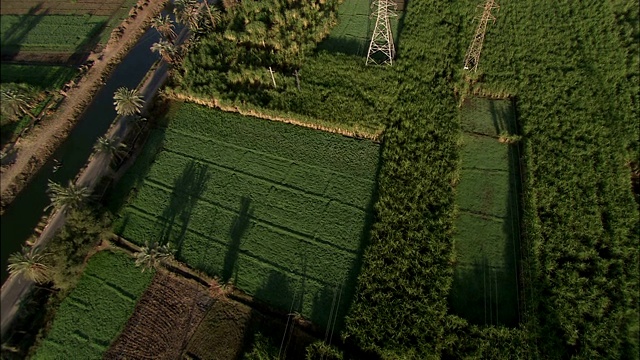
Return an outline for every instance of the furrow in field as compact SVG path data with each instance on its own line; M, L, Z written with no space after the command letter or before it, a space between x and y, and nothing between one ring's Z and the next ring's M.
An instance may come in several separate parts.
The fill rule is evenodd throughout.
M164 174L166 180L159 182L150 179L140 190L132 204L158 214L166 213L164 217L169 218L174 213L183 213L187 209L202 201L207 201L225 208L235 209L240 214L243 205L252 211L252 215L259 219L304 233L310 236L317 236L330 241L343 248L356 248L363 229L363 223L368 216L366 212L325 198L311 197L302 193L293 193L287 189L251 178L215 171L210 171L206 168L197 171L200 175L194 175L200 180L186 180L185 178L193 177L194 170L179 171L183 168L187 169L193 166L184 159L176 159L171 161L158 160L155 165L156 174L148 175L153 179L160 178L160 174ZM153 182L167 190L171 188L170 193L159 193L152 188ZM211 223L211 214L200 219L206 223ZM228 229L230 224L220 224ZM173 186L166 184L173 182ZM182 160L185 164L177 162Z
M193 104L186 103L180 107L179 114L169 127L169 132L175 130L230 143L240 147L250 149L306 164L342 173L349 174L355 177L375 180L375 175L378 164L380 146L370 141L342 137L338 135L278 122L268 121L240 115L212 110ZM201 153L206 147L200 146L195 153Z
M472 210L463 208L460 208L460 213L467 214L478 217L484 220L493 221L501 223L505 221L505 217L496 216L489 214Z
M308 258L307 267L310 273L319 274L337 272L337 274L345 274L351 266L356 254L305 238L283 233L277 229L270 226L253 223L248 225L246 232L240 238L232 239L227 235L214 232L200 226L195 222L188 222L186 229L181 222L173 225L169 239L178 247L178 251L182 251L186 248L202 253L212 246L215 241L218 252L216 256L209 256L216 274L220 274L227 270L233 256L241 253L276 266L280 269L294 272L302 260ZM162 233L163 229L157 227L157 219L151 214L139 209L131 209L128 214L129 218L128 223L123 232L123 236L141 244L140 233L155 234L151 236L158 239L158 233ZM326 264L333 264L333 270L326 268Z
M102 284L102 286L108 288L114 292L118 296L123 300L131 302L135 302L137 297L129 292L123 289L119 286L103 279L92 274L87 274L87 277L95 280Z
M233 175L237 174L244 177L253 178L273 186L279 187L304 196L308 196L325 200L329 199L365 212L368 205L365 201L360 201L360 204L350 202L346 202L340 198L346 196L354 201L359 200L354 196L350 196L344 191L342 187L337 186L341 180L344 185L349 184L353 187L358 181L351 179L332 177L328 177L324 174L304 174L316 181L318 191L309 191L308 189L313 187L308 184L296 185L295 177L304 180L308 180L290 168L297 166L297 164L288 164L288 171L276 170L280 173L277 175L265 176L246 171L249 167L238 168L224 165L184 153L169 149L165 149L165 152L171 153L185 158L209 165L227 173ZM371 193L372 183L361 186L362 193L366 195ZM149 177L154 181L159 182L163 182L157 177L150 175ZM281 181L273 180L280 178ZM353 191L348 193L353 195Z
M328 166L319 166L297 161L293 159L258 150L254 148L237 145L233 143L200 135L194 134L186 131L173 129L167 133L165 149L174 150L178 152L198 154L200 159L205 158L213 162L224 160L226 153L242 153L245 157L248 154L263 161L267 159L289 164L294 163L298 164L302 167L320 170L320 171L347 178L364 182L373 183L374 179L368 179L333 170L326 164ZM207 143L212 148L203 148L201 143ZM193 153L193 147L196 143L199 151ZM187 152L179 149L187 149L189 147ZM200 142L192 141L197 138Z

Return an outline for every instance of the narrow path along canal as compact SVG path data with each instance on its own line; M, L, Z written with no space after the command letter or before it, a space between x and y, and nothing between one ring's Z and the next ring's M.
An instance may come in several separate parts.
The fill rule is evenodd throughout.
M122 87L135 88L142 80L154 62L158 59L158 55L151 52L150 48L153 43L159 41L159 36L156 30L149 29L112 72L102 89L97 92L93 101L82 115L68 137L36 175L31 183L18 195L0 218L1 244L1 282L4 283L8 276L7 268L9 255L19 250L24 243L33 233L38 222L45 213L44 209L50 202L46 193L48 180L67 185L68 181L75 178L81 168L85 165L98 137L105 133L117 115L113 105L113 94L117 88ZM61 167L54 173L54 158L61 162Z

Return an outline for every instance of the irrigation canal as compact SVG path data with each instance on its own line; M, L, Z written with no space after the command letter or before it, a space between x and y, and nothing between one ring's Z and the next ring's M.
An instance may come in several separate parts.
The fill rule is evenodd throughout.
M156 30L150 28L145 33L112 72L106 83L96 94L93 101L82 115L68 137L32 180L15 199L0 218L1 222L1 282L4 283L8 276L7 268L9 255L14 252L19 251L24 243L34 232L35 228L45 212L45 208L50 202L46 193L48 180L65 185L76 176L81 168L85 165L98 137L104 134L117 116L113 104L113 94L117 88L122 87L135 88L142 80L159 56L151 52L150 46L159 40L159 36ZM54 173L54 159L58 160L62 165Z

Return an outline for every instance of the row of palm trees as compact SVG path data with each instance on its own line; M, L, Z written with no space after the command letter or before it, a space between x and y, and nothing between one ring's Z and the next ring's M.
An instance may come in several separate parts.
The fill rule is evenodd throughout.
M21 251L10 255L8 269L10 276L21 276L38 284L46 284L52 280L51 271L45 260L50 254L41 252L39 247L23 247ZM52 208L67 211L80 208L90 200L91 192L89 188L78 185L70 180L66 187L49 180L47 192L52 203L44 210ZM141 122L147 119L140 118L139 114L144 104L143 98L138 91L121 87L114 94L114 105L118 115L132 117L133 121ZM161 260L172 256L173 252L168 244L160 245L156 242L147 243L135 254L136 260L136 265L146 268L156 268ZM100 137L94 146L94 150L116 157L127 147L117 138Z
M178 23L188 27L190 31L197 35L201 35L208 30L214 29L222 20L222 15L218 7L209 5L208 0L204 0L202 4L195 0L175 0L173 12ZM177 35L175 31L175 25L169 16L159 14L152 22L151 26L156 29L163 39L150 47L151 51L156 52L169 64L175 64L181 60L180 49L176 43Z
M46 258L52 254L41 252L39 247L32 248L23 246L21 251L11 254L8 260L8 271L11 277L16 277L20 276L39 285L51 283L53 276L51 267L46 264ZM166 261L174 258L174 251L168 243L164 244L160 244L156 241L151 242L146 242L144 246L140 247L139 251L134 253L135 261L135 265L141 268L143 273L146 269L158 269L163 261Z

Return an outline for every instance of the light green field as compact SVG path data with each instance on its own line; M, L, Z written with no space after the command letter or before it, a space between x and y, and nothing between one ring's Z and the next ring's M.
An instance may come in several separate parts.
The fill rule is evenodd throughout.
M520 178L517 146L498 142L498 135L504 131L513 132L515 120L510 102L481 99L471 99L461 109L461 124L464 131L462 137L460 182L457 188L456 201L459 211L455 224L455 248L457 265L450 299L453 310L471 322L478 324L499 324L513 326L519 322L518 307L517 261L519 254L519 186Z
M134 310L137 301L151 281L155 272L147 270L143 274L139 268L135 267L133 259L126 254L104 251L98 253L91 258L77 286L62 303L57 311L52 327L32 358L46 360L54 359L77 360L101 359L111 343L122 330Z
M203 271L233 282L243 290L282 309L289 309L292 305L301 313L322 325L327 323L336 286L345 283L340 313L345 311L359 265L360 257L372 218L372 198L376 185L379 145L369 141L359 140L282 123L263 120L226 113L191 104L184 104L171 118L170 124L164 135L164 146L138 187L135 198L121 213L117 229L124 237L140 244L150 240L170 241L177 250L178 258Z

